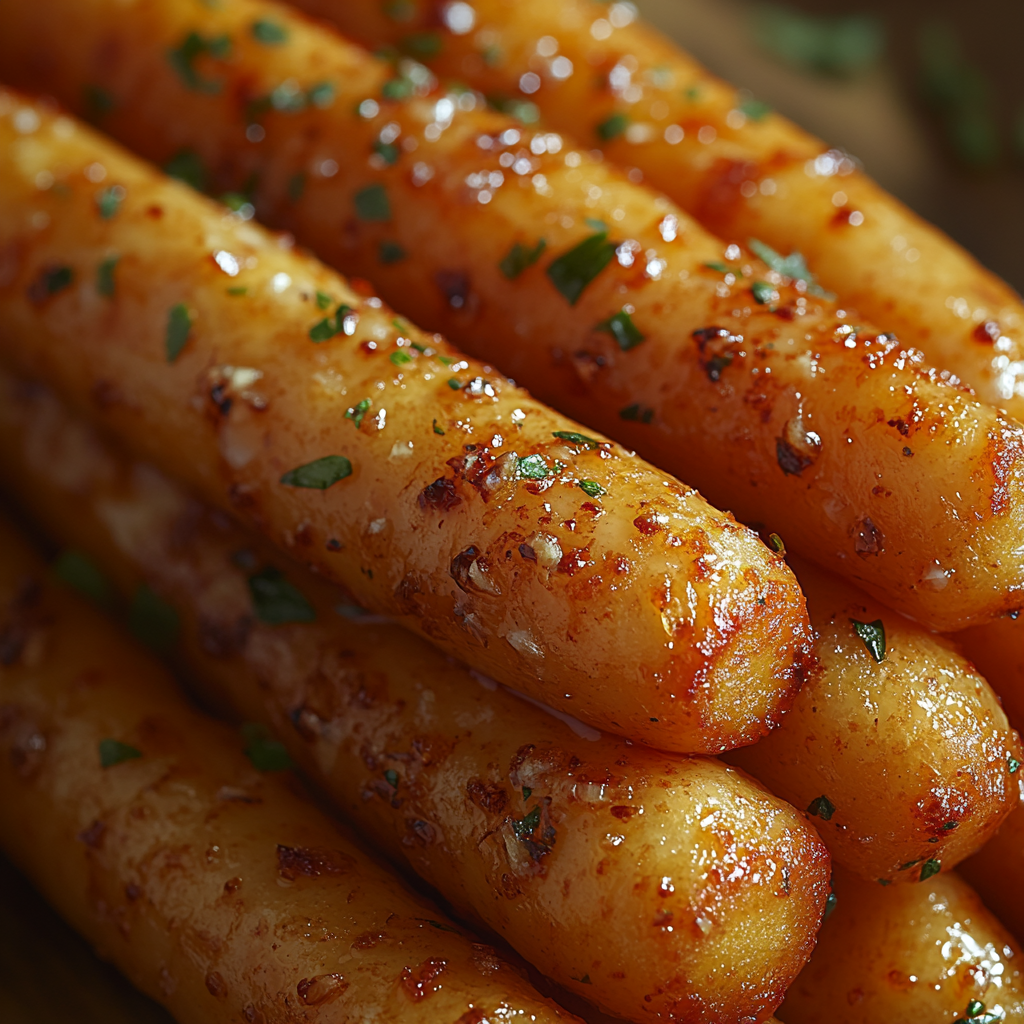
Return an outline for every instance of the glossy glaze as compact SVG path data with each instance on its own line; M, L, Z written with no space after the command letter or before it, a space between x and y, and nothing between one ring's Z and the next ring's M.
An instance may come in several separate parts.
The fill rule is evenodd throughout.
M538 995L510 965L375 863L339 824L327 818L304 797L297 779L257 772L243 754L241 735L197 713L183 700L166 671L104 618L54 582L25 539L5 523L0 525L0 635L4 640L0 688L0 843L58 910L141 989L161 1002L184 1024L272 1021L336 1024L383 1020L420 1024L442 1020L478 1024L483 1020L577 1021ZM130 746L139 756L101 767L100 744L113 739Z
M367 608L390 614L487 673L597 725L679 751L717 751L753 741L776 722L804 677L809 647L803 596L785 563L728 514L713 509L693 490L540 404L489 366L464 358L437 336L424 334L314 260L176 182L169 181L95 134L5 95L0 120L0 249L5 255L0 301L0 356L47 380L137 451L244 517L301 560L347 586ZM323 490L294 484L294 471L324 457L345 462L352 472ZM97 197L114 187L125 191L116 213L105 218ZM105 295L98 268L116 253L113 295ZM337 336L317 342L309 333L336 316Z
M411 867L462 912L488 924L547 975L625 1019L703 1022L747 1021L772 1010L810 953L827 894L829 868L824 846L797 813L741 773L712 760L661 754L607 737L571 719L568 725L375 616L362 615L338 589L295 569L288 574L317 611L313 624L271 625L255 614L246 577L280 560L273 552L191 500L152 469L120 458L43 390L0 377L0 463L33 519L65 543L91 551L127 595L143 581L180 611L184 623L180 655L208 698L240 717L271 723L309 774L390 858Z
M122 4L113 0L54 0L45 7L7 5L0 17L0 55L11 78L51 91L81 110L84 96L103 97L102 127L161 163L188 147L199 156L212 188L250 193L259 218L290 231L340 269L371 276L388 300L428 327L442 328L465 349L495 362L540 397L607 432L694 484L745 521L765 523L792 546L937 629L955 629L1020 606L1024 572L1016 554L1023 516L1024 429L922 367L922 354L846 313L708 234L672 204L561 137L482 110L474 93L438 91L430 75L410 63L394 68L280 7L239 0L208 9L185 0ZM564 258L584 242L587 270L610 261L580 293L566 287ZM285 41L270 46L253 37L253 25L262 20L277 24ZM206 41L184 75L179 56L195 38ZM542 238L545 250L511 281L503 270L535 253ZM644 341L607 325L625 312ZM58 16L65 30L48 33L42 21ZM562 293L549 275L562 270Z
M429 0L387 4L372 0L299 0L298 7L329 19L372 49L388 44L418 55L442 77L466 82L491 97L532 102L549 128L568 132L665 192L718 236L744 244L754 236L783 253L799 250L822 281L849 308L897 333L905 344L922 348L929 362L954 372L988 401L1024 419L1024 307L1015 292L947 237L879 188L846 153L830 148L746 94L714 77L674 44L637 21L628 4L605 5L578 0L478 0L440 5Z
M874 1024L881 1019L892 1024L950 1023L968 1017L968 1004L976 1000L984 1006L975 1016L1008 1022L1024 1020L1024 956L1018 943L1003 929L973 891L955 872L935 877L919 885L881 887L872 882L858 881L837 870L833 880L838 902L821 933L814 957L790 990L778 1016L788 1024Z
M985 843L1020 801L1021 744L996 694L976 668L950 640L932 634L839 579L798 560L793 564L808 601L812 622L819 636L814 650L822 666L800 694L778 730L755 745L728 756L798 808L807 808L837 863L869 880L917 882L925 863L951 868ZM856 630L854 621L869 626L880 621L885 652L879 662Z

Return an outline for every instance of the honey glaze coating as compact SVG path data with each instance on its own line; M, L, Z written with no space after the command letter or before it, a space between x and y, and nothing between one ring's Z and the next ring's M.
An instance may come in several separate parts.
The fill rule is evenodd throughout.
M578 138L671 197L716 235L743 243L755 237L784 255L798 250L825 287L836 293L845 307L896 332L904 343L923 349L929 361L956 374L988 401L1024 420L1024 307L1013 290L932 225L928 224L866 176L855 158L814 138L755 98L712 76L678 46L641 23L626 3L609 7L584 0L484 0L438 5L429 0L409 0L398 9L370 0L298 0L300 9L329 19L371 49L391 45L424 61L441 77L468 83L502 106Z
M837 868L833 880L837 904L823 927L813 958L788 993L778 1017L787 1024L868 1024L880 1020L901 1024L965 1021L1024 1021L1024 984L1021 947L1000 925L971 888L955 873L933 877L918 885L884 886L856 879Z
M308 256L149 168L69 119L4 94L0 99L0 249L5 255L0 287L0 357L31 375L45 379L134 450L242 516L310 566L348 587L367 608L390 615L501 680L604 728L669 749L713 752L753 741L774 724L803 680L810 643L803 597L784 561L729 515L713 509L692 489L540 404L491 367L465 358L438 336L424 334Z
M139 988L163 1004L182 1022L351 1022L378 1019L411 1023L441 1020L471 1024L489 1020L577 1021L533 990L513 967L376 864L338 823L327 818L304 797L296 779L260 773L243 755L241 736L194 711L177 692L167 672L95 611L53 582L26 538L0 523L0 632L3 654L0 672L0 845L68 921Z
M925 630L841 580L799 560L792 559L819 637L814 651L822 666L801 692L779 729L757 744L731 753L728 759L755 775L775 792L808 813L839 865L870 881L918 883L922 871L949 870L984 844L1020 802L1021 742L996 693L954 643Z
M47 89L82 112L90 89L106 97L102 127L158 163L187 160L213 190L243 193L263 221L285 229L341 270L371 276L384 298L425 326L442 330L468 352L492 361L543 399L627 444L749 522L766 523L796 549L935 629L959 629L1021 606L1024 577L1016 549L1023 519L1024 428L974 398L889 331L837 307L790 260L771 269L740 246L717 240L674 205L562 136L483 109L475 94L442 86L416 62L386 63L280 6L238 0L214 10L183 0L125 6L112 0L61 1L62 34L35 29L32 5L3 9L4 65L16 81ZM269 46L252 29L266 21L283 37Z
M829 859L820 840L795 811L738 771L713 760L658 753L607 737L573 719L563 720L445 657L397 627L354 606L351 597L300 570L287 569L293 621L283 621L253 595L283 562L267 547L203 508L150 468L119 457L45 392L0 375L0 463L32 517L65 543L92 553L126 595L144 585L179 612L182 633L178 655L209 699L240 717L271 725L303 768L379 848L436 887L461 913L482 921L557 982L627 1020L745 1021L771 1012L809 955L828 892Z

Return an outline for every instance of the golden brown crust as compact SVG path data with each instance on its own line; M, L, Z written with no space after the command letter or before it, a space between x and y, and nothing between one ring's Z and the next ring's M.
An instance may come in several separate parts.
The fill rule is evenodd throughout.
M601 148L618 164L639 169L648 183L664 191L717 235L742 243L757 237L784 254L799 250L824 286L837 293L845 307L897 333L904 343L923 349L930 362L955 373L987 401L1024 420L1024 307L1015 292L947 237L881 189L850 159L715 77L674 44L621 10L610 19L606 7L584 0L474 0L473 31L461 32L462 20L438 16L434 0L409 0L400 19L389 18L376 0L298 0L300 8L328 19L372 49L388 44L416 51L440 76L466 82L490 96L527 99L519 89L521 75L535 73L537 89L529 94L546 124Z
M304 562L349 587L368 608L390 614L490 674L595 724L670 749L713 752L753 741L777 720L801 684L810 646L802 595L786 565L729 515L714 510L694 491L545 407L488 366L464 358L437 336L423 334L313 260L155 172L87 130L5 95L0 120L0 250L6 254L0 293L2 358L53 385L135 450L249 520ZM106 217L99 199L120 188L115 214ZM311 462L331 478L302 479ZM38 127L22 132L19 110Z
M128 595L143 581L182 614L181 658L202 684L203 697L243 718L270 722L305 769L351 818L395 860L404 861L465 915L481 919L548 975L621 1017L644 1022L652 1012L677 1021L745 1020L773 1009L809 954L827 892L828 864L823 845L796 813L738 772L713 761L662 754L600 735L576 722L569 727L378 618L361 614L339 590L293 568L287 574L315 610L316 622L273 625L259 618L246 577L264 577L276 555L216 514L212 516L150 468L121 459L41 388L26 389L0 373L0 463L34 519L65 543L92 551ZM764 930L787 939L765 944Z
M281 7L242 0L215 10L181 0L130 6L95 0L60 6L65 31L57 35L32 28L33 5L4 9L5 67L81 108L83 87L101 87L113 102L102 126L161 163L188 146L198 154L216 189L250 190L260 218L291 231L340 269L371 275L385 297L423 324L443 329L465 349L493 360L544 399L628 443L751 522L767 523L794 547L935 628L954 629L1020 606L1024 575L1013 553L1024 517L1024 430L935 375L922 375L922 355L859 319L859 330L830 303L772 273L737 248L735 260L723 263L725 248L669 202L547 132L524 132L518 123L429 89ZM193 38L231 41L229 58L201 50L187 75L166 57ZM251 33L258 17L284 28L286 44L264 46ZM323 81L334 86L331 106L306 102ZM609 263L581 292L580 259L592 272L601 258ZM624 302L642 342L618 321Z
M995 1012L994 1020L1024 1021L1024 981L1020 946L999 924L970 887L954 873L937 876L916 885L881 887L872 882L860 881L837 869L833 878L837 904L822 929L812 961L791 988L778 1014L788 1024L861 1024L881 1020L902 1024L919 1024L924 1021L952 1021ZM973 1015L966 1012L969 1002L980 1001L984 1007Z
M777 730L757 744L729 755L729 760L745 768L794 805L808 810L837 863L868 880L917 882L923 862L936 860L946 871L983 845L1020 801L1021 742L993 689L954 644L925 630L833 576L799 561L794 564L819 638L815 649L821 665Z
M6 648L0 669L0 834L4 850L37 884L50 902L140 988L167 1006L179 1020L205 1024L245 1021L338 1022L384 1019L407 1023L466 1020L469 1012L530 1014L545 1022L576 1020L539 996L509 963L451 923L433 904L411 893L303 796L297 781L258 772L242 753L242 737L188 708L167 673L93 610L52 582L25 539L0 523L0 632L10 637L12 623L24 640Z

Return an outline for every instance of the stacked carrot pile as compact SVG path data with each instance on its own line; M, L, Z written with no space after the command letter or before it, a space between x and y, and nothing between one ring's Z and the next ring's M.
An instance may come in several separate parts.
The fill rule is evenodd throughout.
M261 0L21 0L0 10L0 473L23 514L64 551L48 569L11 525L0 530L0 845L79 931L182 1022L577 1020L553 1002L569 992L619 1019L713 1023L827 1021L1024 1020L1024 898L1020 799L1024 500L1024 311L1011 291L867 179L850 160L737 94L638 23L631 4L302 0L297 6L338 28ZM225 725L196 710L111 616L160 653ZM344 825L306 795L300 774L333 803ZM518 956L557 986L526 981ZM978 895L951 869L966 858ZM449 909L407 886L416 875Z

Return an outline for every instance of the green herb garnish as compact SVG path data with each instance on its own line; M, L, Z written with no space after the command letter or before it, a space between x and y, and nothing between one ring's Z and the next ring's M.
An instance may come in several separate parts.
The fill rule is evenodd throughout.
M826 796L822 795L811 801L806 812L812 816L820 817L823 821L829 821L832 817L835 811L835 807L830 800Z
M510 280L517 278L521 273L538 260L546 248L546 240L542 238L532 248L516 242L499 263L499 268L505 277Z
M823 920L827 920L834 911L838 903L838 899L834 892L830 891L827 897L823 916Z
M577 444L582 444L591 449L599 448L602 442L581 433L572 431L556 431L551 435L557 438Z
M619 415L621 419L629 421L634 421L649 425L653 420L654 410L649 407L643 406L639 403L635 403L620 410Z
M309 103L321 109L325 109L331 106L334 101L336 90L334 85L328 82L320 82L311 87L307 92L307 96Z
M785 556L786 552L785 544L780 536L776 533L770 533L768 540L769 545L774 552Z
M752 98L748 98L739 103L738 108L748 119L754 122L759 122L765 119L772 111L771 105L764 101Z
M605 229L588 237L567 252L555 259L548 267L546 273L556 288L571 305L575 305L585 289L611 261L615 252L615 244L608 241L608 234Z
M520 476L527 479L546 479L551 473L542 455L534 454L518 460L517 472Z
M180 620L177 611L160 597L147 585L142 584L136 590L128 610L128 624L133 634L144 643L160 653L165 653L172 649L177 641L180 629Z
M256 769L262 772L282 771L293 767L293 763L283 743L276 739L268 728L261 723L250 722L242 725L240 730L245 740L244 752Z
M180 355L188 340L192 329L192 320L187 306L183 303L178 303L170 309L168 316L165 337L165 350L167 362L174 363Z
M532 794L532 788L524 786L522 789L522 795L524 801L528 799Z
M525 125L534 124L540 120L540 111L536 104L527 100L516 98L511 98L498 94L487 94L486 99L489 106L498 111L514 118Z
M881 618L870 623L864 623L851 618L850 621L856 632L875 661L879 663L885 658L886 648L886 638L884 625Z
M365 415L372 405L372 400L369 398L364 398L353 407L348 408L344 415L353 421L356 428L360 428Z
M541 812L540 805L536 806L521 819L513 819L511 823L513 830L518 838L522 838L531 835L540 823Z
M776 291L768 282L755 281L751 286L751 291L756 302L760 304L766 304L772 300Z
M297 622L310 622L315 620L315 611L304 596L296 587L286 580L280 570L273 567L267 568L249 577L248 582L255 613L259 620L272 626Z
M407 254L403 247L396 242L389 240L385 240L380 243L378 253L379 261L385 265L397 262L405 258Z
M606 142L610 141L624 133L629 124L629 118L625 113L619 112L615 112L604 121L597 125L595 130L597 135L601 140Z
M98 210L102 219L110 219L116 215L124 198L125 193L123 187L115 185L102 190L96 195L96 202Z
M168 60L181 79L186 88L213 95L220 92L223 83L218 81L202 78L195 68L195 62L201 55L208 55L215 58L222 59L230 55L231 45L229 36L205 37L194 31L188 34L179 46L166 52Z
M205 191L208 178L207 171L200 157L193 151L186 149L182 149L163 166L164 172L170 176L188 184L198 191Z
M288 32L284 27L275 22L264 19L259 19L252 24L251 30L253 38L264 45L280 45L288 41Z
M1007 760L1008 770L1010 774L1014 774L1021 768L1021 761L1010 755Z
M53 571L57 578L83 596L100 605L108 605L112 597L112 589L107 579L91 559L81 551L70 549L61 553L52 565Z
M107 258L100 263L97 269L96 288L98 294L105 297L110 298L114 296L115 288L114 271L121 257L116 255Z
M398 773L393 769L389 769L384 772L384 776L389 785L394 789L397 789L399 781Z
M919 877L922 882L935 875L941 871L941 861L938 859L928 859L922 864Z
M802 254L795 251L784 257L769 246L756 239L749 239L749 247L770 269L783 276L794 280L803 281L807 286L807 293L830 300L836 298L833 294L826 291L817 284L816 278L809 270Z
M438 425L437 419L433 419L432 424L433 429L433 433L437 435L444 436L446 431Z
M578 486L590 497L594 498L602 496L606 493L606 489L596 481L589 479L582 479L578 482Z
M634 324L630 313L624 309L596 325L594 330L610 333L622 350L627 351L637 346L644 341L645 337Z
M373 184L362 189L356 193L353 200L357 216L362 220L368 222L385 222L390 221L392 216L390 204L385 187L381 184Z
M348 458L337 455L328 455L292 469L281 476L280 483L288 486L324 490L352 474L352 464Z
M100 766L105 769L132 759L142 758L142 753L135 747L112 738L107 738L100 741L99 746Z
M325 318L319 321L311 327L308 333L309 338L316 343L324 342L344 332L345 327L344 322L346 316L352 312L352 308L346 304L339 304L334 316ZM320 308L324 308L319 300L323 293L317 292L317 304ZM329 303L330 298L326 297Z
M392 363L397 366L404 365L412 362L413 360L409 354L400 349L391 353L389 358Z
M385 164L390 166L396 163L400 156L401 152L400 147L394 143L386 143L378 139L373 143L373 152L380 157Z
M317 290L315 294L315 301L319 310L326 310L331 305L332 301L331 297L327 294L319 290Z

